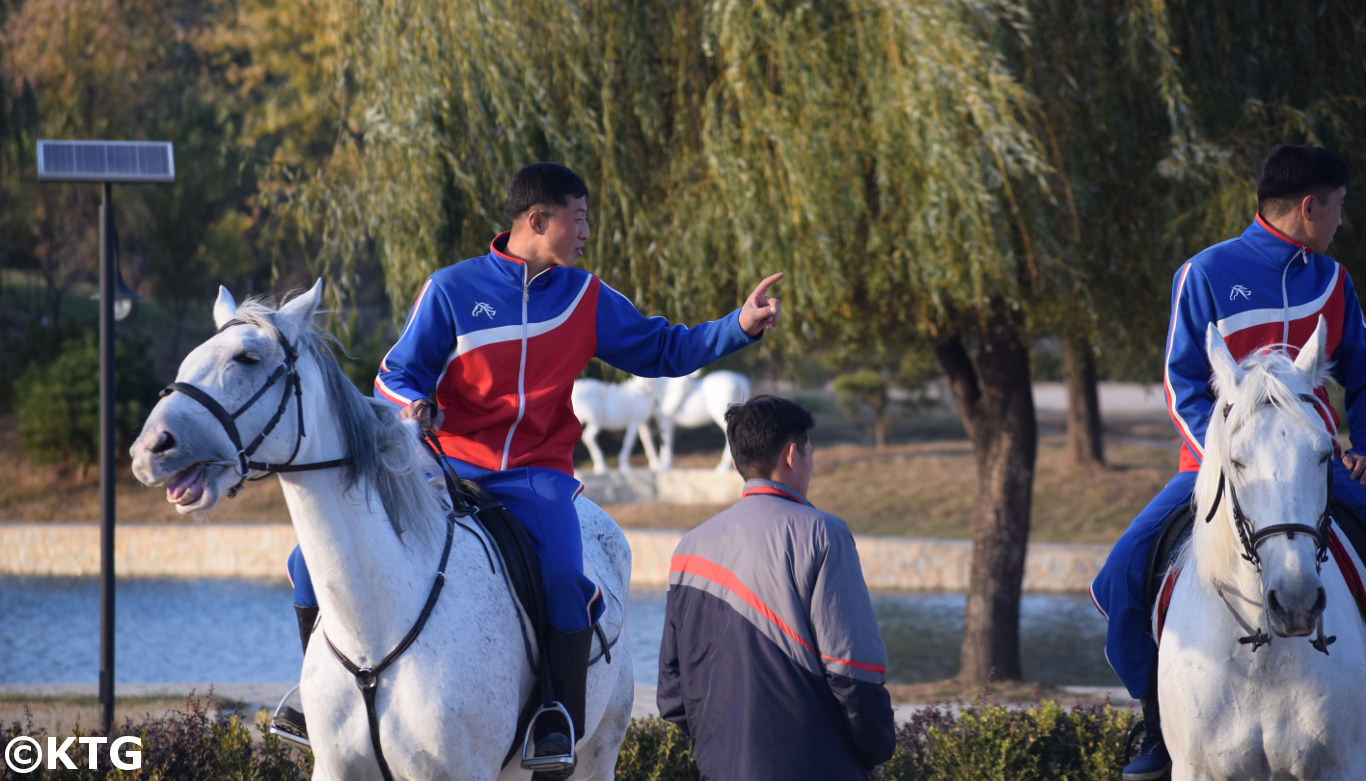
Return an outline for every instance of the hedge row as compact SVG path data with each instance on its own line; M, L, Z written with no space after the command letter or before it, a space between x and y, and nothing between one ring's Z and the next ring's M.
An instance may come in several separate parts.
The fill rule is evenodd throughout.
M875 776L887 780L916 779L1046 781L1119 778L1126 737L1135 715L1106 705L1068 709L1048 700L1029 707L1009 707L981 701L962 706L934 705L921 709L898 729L898 744L894 756ZM0 779L138 779L142 781L178 781L182 779L231 779L243 781L294 781L308 778L313 765L310 753L292 748L267 733L265 711L257 714L257 739L239 716L221 709L211 696L187 699L185 710L126 724L115 733L142 737L142 770L132 771L110 767L106 757L94 771L84 766L84 750L70 754L78 769L39 770L21 775L0 763ZM657 718L632 720L618 759L617 781L694 781L697 777L688 740L676 727ZM0 732L0 744L8 745L14 737L30 736L46 744L46 735L29 724L14 722Z

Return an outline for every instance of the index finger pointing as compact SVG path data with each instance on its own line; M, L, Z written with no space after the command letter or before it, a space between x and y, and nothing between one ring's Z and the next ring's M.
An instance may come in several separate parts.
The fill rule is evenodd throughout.
M755 298L764 296L768 288L780 280L784 277L784 272L778 272L763 279L756 287L751 295Z

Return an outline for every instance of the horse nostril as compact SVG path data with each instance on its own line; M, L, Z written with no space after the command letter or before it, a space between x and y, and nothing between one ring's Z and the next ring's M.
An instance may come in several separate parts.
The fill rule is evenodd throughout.
M158 436L157 440L151 449L151 452L158 455L163 454L176 446L176 441L173 435L168 431L164 431Z
M1282 609L1276 594L1276 590L1269 590L1267 596L1268 608L1273 612L1281 612Z

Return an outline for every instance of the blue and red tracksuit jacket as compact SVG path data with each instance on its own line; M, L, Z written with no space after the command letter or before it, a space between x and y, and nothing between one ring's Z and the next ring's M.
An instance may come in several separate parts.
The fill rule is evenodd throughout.
M1234 358L1240 361L1260 349L1286 345L1292 358L1312 334L1321 315L1327 323L1327 353L1332 361L1331 374L1344 388L1352 452L1366 452L1366 419L1362 391L1366 386L1366 326L1352 280L1345 269L1329 256L1315 253L1273 228L1259 214L1242 235L1209 247L1186 262L1175 274L1164 374L1165 399L1182 441L1180 471L1197 470L1203 457L1203 444L1213 405L1205 337L1207 324L1215 323ZM1320 411L1331 434L1337 431L1337 419L1322 388Z
M754 341L739 326L737 309L725 317L691 327L670 324L662 317L645 317L628 299L583 269L554 266L528 280L523 262L505 253L507 232L494 238L489 253L437 270L423 285L398 341L383 359L375 383L376 394L400 407L432 395L445 414L437 436L446 455L488 470L543 466L573 475L572 451L582 431L571 404L572 383L594 356L631 373L648 377L685 375Z

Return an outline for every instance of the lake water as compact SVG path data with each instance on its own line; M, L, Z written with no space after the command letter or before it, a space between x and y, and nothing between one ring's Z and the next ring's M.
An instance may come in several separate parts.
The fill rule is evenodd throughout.
M301 656L289 586L279 581L227 579L120 579L116 588L115 681L126 683L226 683L281 682L297 679ZM99 667L99 587L96 578L0 576L0 684L95 683ZM1115 686L1119 683L1103 658L1104 621L1085 595L1026 595L1022 603L1022 652L1025 678L1045 684ZM889 656L889 681L903 683L941 680L957 673L964 595L917 592L875 592L872 599ZM633 657L638 682L653 683L665 601L663 588L634 588L628 603L629 649Z

